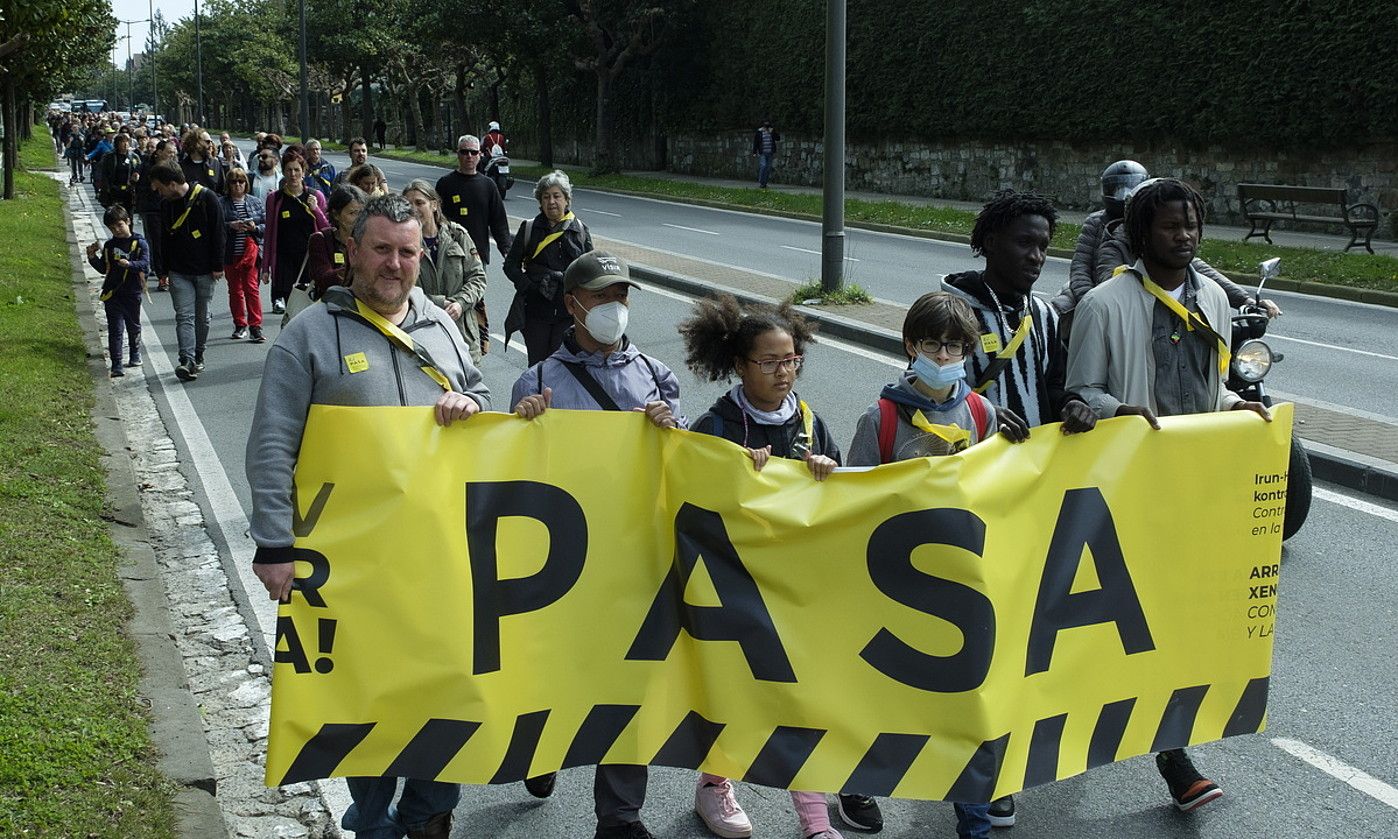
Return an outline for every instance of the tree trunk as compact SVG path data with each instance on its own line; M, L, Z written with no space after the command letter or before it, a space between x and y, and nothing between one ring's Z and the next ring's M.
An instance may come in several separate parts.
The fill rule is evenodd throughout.
M343 135L343 142L347 147L352 137L352 118L351 95L353 87L353 71L349 70L345 76L341 101L341 115Z
M466 105L466 67L464 63L457 65L456 82L453 98L453 105L455 110L456 124L455 130L458 135L469 133L469 123ZM448 143L455 142L455 137L448 138Z
M4 73L3 93L0 97L3 101L0 105L3 110L4 136L3 143L3 200L13 200L15 196L14 183L14 171L17 164L17 139L15 129L15 85L13 77L10 73Z
M607 68L597 67L597 93L596 128L593 173L604 174L619 171L611 145L611 95L613 79Z
M545 167L550 168L554 167L551 134L551 106L549 96L549 81L547 65L541 63L535 67L538 143L538 150L541 164Z
M372 82L368 66L364 65L361 70L362 92L361 115L362 135L367 141L374 136L373 128L374 118L374 108L372 94Z
M412 138L414 148L418 151L426 151L422 127L423 123L420 96L420 88L415 84L409 83L406 88L406 98L408 105L406 115L407 129Z

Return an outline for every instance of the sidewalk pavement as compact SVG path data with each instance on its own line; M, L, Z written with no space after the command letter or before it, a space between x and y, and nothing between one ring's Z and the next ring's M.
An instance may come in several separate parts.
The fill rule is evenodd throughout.
M1390 500L1398 500L1398 422L1288 395L1284 398L1295 403L1295 434L1305 442L1315 477ZM597 247L621 256L632 264L634 274L640 279L693 295L709 295L726 292L740 299L771 303L788 298L797 286L792 282L766 274L744 271L594 236ZM900 333L905 311L900 305L877 303L842 306L800 306L802 313L821 323L821 333L895 356L902 354Z

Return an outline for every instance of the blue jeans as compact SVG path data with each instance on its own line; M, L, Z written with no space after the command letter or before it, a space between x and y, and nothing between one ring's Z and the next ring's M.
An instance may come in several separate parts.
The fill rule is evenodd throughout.
M960 839L987 839L991 834L991 825L988 814L989 804L972 804L954 803L954 808L957 820L957 834Z
M209 307L215 282L211 274L192 275L169 272L170 294L176 317L176 326L179 355L182 359L202 357L206 344L211 318Z
M766 186L770 177L773 167L773 159L774 155L771 153L761 153L759 156L758 181L760 186Z
M341 818L341 828L355 833L356 839L402 839L409 828L420 829L432 816L454 809L460 800L461 788L458 784L407 778L397 807L392 806L399 778L393 777L350 777L345 779L353 802Z

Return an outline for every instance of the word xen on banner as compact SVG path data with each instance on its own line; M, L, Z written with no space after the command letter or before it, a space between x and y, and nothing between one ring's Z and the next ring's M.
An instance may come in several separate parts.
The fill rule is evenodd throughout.
M1281 538L1258 488L1284 492L1292 412L1282 404L1269 425L1249 411L1167 418L1157 432L1136 417L1104 421L1091 433L1064 437L1050 426L1016 447L998 438L951 457L914 460L812 480L803 463L773 459L759 474L739 447L714 437L652 427L642 416L555 410L532 422L490 413L444 430L433 423L430 409L314 407L301 449L296 478L298 582L279 618L266 780L273 785L324 777L393 775L471 783L505 783L568 767L610 762L688 767L775 787L981 802L1128 757L1260 730L1264 727Z

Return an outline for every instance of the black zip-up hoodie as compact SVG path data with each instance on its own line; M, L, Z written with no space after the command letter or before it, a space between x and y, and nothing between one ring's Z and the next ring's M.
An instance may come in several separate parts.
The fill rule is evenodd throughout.
M207 188L200 189L195 198L195 186L191 183L184 198L161 201L162 262L165 272L195 275L222 272L225 246L225 228L218 194ZM191 210L178 230L171 230L174 223L184 212L188 205Z
M796 440L803 430L803 419L799 409L787 423L778 426L761 424L751 417L747 417L730 395L724 394L691 426L689 430L721 437L751 449L757 449L771 445L771 456L792 459L802 459L792 453ZM842 457L838 446L820 416L813 412L813 435L812 453L830 457L838 464L842 464Z

